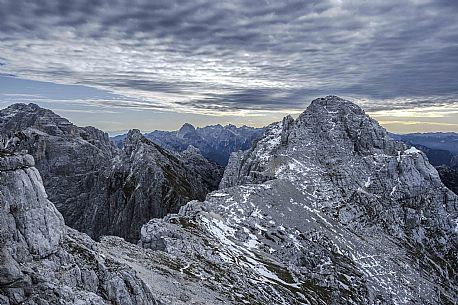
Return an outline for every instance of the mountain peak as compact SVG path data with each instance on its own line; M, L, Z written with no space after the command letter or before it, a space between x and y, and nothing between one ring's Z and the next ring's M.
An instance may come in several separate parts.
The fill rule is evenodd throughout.
M192 124L188 123L185 123L179 130L177 134L178 137L181 138L189 137L195 134L196 133L196 129L195 128Z
M132 137L137 138L143 136L143 135L139 129L133 129L129 130L129 131L127 135L127 137L131 137L132 139Z
M126 138L124 142L124 151L125 151L129 154L139 146L139 144L143 143L147 144L151 142L143 135L139 129L131 129L127 134Z
M19 114L25 115L26 114L34 115L39 114L45 114L50 117L60 117L52 111L48 109L42 108L39 105L32 103L27 104L23 103L15 103L2 110L1 111L12 116Z
M178 130L181 131L194 131L195 129L195 128L192 124L188 123L184 123L180 129Z
M34 103L24 104L26 103L16 103L7 107L7 109L22 110L20 111L30 110L35 111L43 108Z
M334 95L329 95L325 97L313 100L310 105L305 111L322 112L329 114L345 113L352 112L356 114L360 114L364 115L365 114L363 110L357 104Z
M77 134L78 132L77 127L71 123L71 122L48 109L44 109L37 105L32 103L28 104L18 103L10 106L4 109L0 110L0 116L3 119L0 123L0 128L2 132L6 132L9 130L22 130L31 127L47 133L51 135L63 134Z

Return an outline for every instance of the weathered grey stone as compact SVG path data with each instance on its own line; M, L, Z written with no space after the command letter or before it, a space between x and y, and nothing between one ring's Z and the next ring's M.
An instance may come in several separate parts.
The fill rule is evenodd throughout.
M3 197L16 193L25 198L16 200L12 212L1 200L0 221L0 260L10 265L0 270L0 301L13 304L193 304L452 304L458 301L457 275L457 197L443 185L436 170L430 165L424 154L402 143L390 140L385 131L354 104L333 96L315 100L297 120L287 118L266 128L265 134L249 151L233 154L219 190L208 194L205 201L192 201L180 208L177 214L169 214L163 219L153 219L142 227L139 246L128 243L117 237L102 237L100 244L70 228L62 235L44 228L40 218L18 217L20 221L36 223L44 242L34 239L36 232L22 233L13 215L23 215L28 206L36 207L39 213L59 213L48 208L38 209L50 205L40 187L40 182L33 168L20 166L13 171L0 171ZM146 168L151 175L162 176L157 164L167 164L173 173L180 173L186 158L198 158L193 148L175 161L136 131L132 131L124 151L116 160L116 172L123 173L119 185L137 186L147 175L137 168ZM16 191L19 181L32 180L26 184L28 191ZM125 201L127 206L142 197L137 194ZM202 179L197 174L191 177L184 175L185 179Z
M183 151L183 157L165 150L143 137L138 130L130 132L122 149L117 149L110 141L107 134L93 127L78 127L49 110L41 108L36 105L16 104L0 111L0 148L18 152L26 151L34 157L50 199L62 214L68 225L95 238L105 235L117 235L134 242L138 240L141 226L151 218L162 217L171 212L177 212L180 206L193 199L204 199L205 194L217 188L222 173L219 167L198 156L198 151ZM34 158L13 156L15 157L0 160L0 169L7 170L20 165L30 166ZM24 160L18 158L30 158Z
M457 270L458 254L456 224L458 198L443 185L436 170L431 166L423 153L400 142L392 141L382 127L368 116L357 105L334 96L314 100L296 120L287 118L266 128L264 136L248 151L232 155L218 191L209 194L204 202L192 202L181 208L177 215L169 215L163 220L152 220L142 228L141 245L163 251L182 260L188 273L202 276L208 284L221 294L232 287L237 287L237 293L227 297L228 303L329 304L454 304L457 300Z
M105 189L105 199L94 203L90 208L88 215L94 215L91 220L93 236L108 235L117 235L134 242L138 240L141 226L152 218L162 217L169 213L178 211L181 206L193 199L203 199L210 190L208 185L200 175L198 170L194 169L179 157L163 149L143 136L139 130L132 130L125 141L123 149L113 161L111 165L103 174L104 179L99 190ZM211 169L209 162L205 161ZM202 170L208 170L207 166Z
M157 304L149 288L136 274L134 270L111 256L104 254L97 243L80 233L65 227L62 216L47 198L39 173L32 165L31 156L9 155L0 158L1 168L0 175L0 304L24 304L31 305L54 304L144 304Z

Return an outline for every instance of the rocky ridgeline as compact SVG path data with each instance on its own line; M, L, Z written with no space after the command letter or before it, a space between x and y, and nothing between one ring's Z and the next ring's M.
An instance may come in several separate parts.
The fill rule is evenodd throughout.
M102 253L101 247L86 236L65 226L62 216L47 198L38 170L33 167L34 161L31 155L13 155L3 152L0 157L0 305L19 304L35 305L52 304L158 304L147 285L136 275L135 271L107 253Z
M51 111L32 104L16 104L0 111L0 146L16 152L28 152L35 158L37 167L43 178L44 184L51 200L62 214L68 225L95 238L105 235L117 235L132 241L138 241L140 226L151 218L164 216L168 213L178 211L180 206L193 199L203 199L208 192L215 189L222 175L219 167L193 156L198 151L188 151L185 158L173 153L168 152L145 138L137 131L130 132L122 149L116 148L111 142L107 134L93 127L78 127ZM199 160L195 167L192 163L193 159Z
M178 214L151 221L142 228L141 243L143 247L166 252L184 262L183 272L190 279L201 280L230 304L454 304L458 301L457 262L457 196L443 185L437 172L422 152L403 143L391 140L384 129L355 104L332 95L315 101L295 120L288 116L281 122L270 125L263 136L249 151L232 154L219 190L209 194L204 202L193 201L182 207Z
M92 204L93 210L86 214L94 216L88 225L94 224L93 232L98 236L103 235L115 235L123 237L128 241L138 241L141 225L147 222L153 217L162 217L169 213L178 211L181 206L193 199L204 199L206 194L215 188L214 176L207 177L217 168L208 162L195 163L198 168L185 164L192 163L192 156L199 152L190 152L186 158L182 158L163 149L143 136L139 130L131 130L128 135L123 148L103 174L104 180L97 189L103 189L106 185L104 201ZM217 176L216 181L221 180Z

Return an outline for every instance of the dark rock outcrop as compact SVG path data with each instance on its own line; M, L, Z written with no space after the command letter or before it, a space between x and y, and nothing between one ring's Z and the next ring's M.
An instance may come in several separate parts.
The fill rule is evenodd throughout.
M436 168L444 184L445 185L456 194L458 195L458 165L456 166L439 166Z
M114 235L121 236L130 241L138 240L140 229L142 225L152 218L163 217L167 214L178 211L181 206L194 199L204 199L207 193L216 188L211 184L215 184L205 171L214 169L208 161L203 163L208 167L198 170L188 165L192 160L183 161L179 157L167 151L144 137L139 130L132 130L128 134L121 152L112 162L111 166L104 171L104 180L98 190L105 189L106 199L93 204L93 211L87 214L94 216L90 223L94 224L92 231L94 236L107 235ZM200 162L195 166L203 166Z
M185 165L193 172L198 174L201 178L204 183L207 187L209 191L217 190L220 182L224 172L224 168L216 164L209 162L202 154L200 150L189 144L188 148L180 153L179 154Z

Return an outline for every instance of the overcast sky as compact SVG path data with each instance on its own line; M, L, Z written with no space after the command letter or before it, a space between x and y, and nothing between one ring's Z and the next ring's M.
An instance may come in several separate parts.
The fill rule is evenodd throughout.
M353 100L362 106L388 129L397 132L441 130L458 132L458 0L380 0L356 1L336 0L314 1L273 1L154 0L124 1L0 0L0 104L2 108L14 102L33 102L56 111L79 125L93 125L108 131L120 131L136 127L145 131L156 129L175 129L187 121L199 126L217 123L230 123L263 126L289 113L296 114L304 110L313 98L333 94Z

